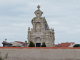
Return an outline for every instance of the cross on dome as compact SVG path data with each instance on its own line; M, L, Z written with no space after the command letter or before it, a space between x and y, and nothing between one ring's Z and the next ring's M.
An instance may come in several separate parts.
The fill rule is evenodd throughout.
M37 8L39 9L40 7L38 4Z

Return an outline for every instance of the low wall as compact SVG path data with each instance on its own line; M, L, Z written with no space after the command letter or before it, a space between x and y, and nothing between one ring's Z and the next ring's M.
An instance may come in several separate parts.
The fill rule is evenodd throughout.
M39 48L35 47L34 48L26 47L22 48L24 47L0 47L1 55L3 58L7 52L8 54L8 58L4 60L80 60L80 48L70 48L62 47L64 48L53 47L49 47L41 48L43 47Z

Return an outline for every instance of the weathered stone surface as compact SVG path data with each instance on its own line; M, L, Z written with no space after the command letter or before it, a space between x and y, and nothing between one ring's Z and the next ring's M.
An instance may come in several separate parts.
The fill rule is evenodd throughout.
M47 47L53 47L54 45L55 36L54 35L54 29L50 29L46 20L45 17L41 17L43 13L39 8L41 7L38 5L38 9L34 12L36 16L37 17L35 17L31 20L33 27L33 29L32 27L30 32L30 26L28 29L28 42L31 41L35 43L36 46L36 43L41 43L41 46L43 42L45 42Z

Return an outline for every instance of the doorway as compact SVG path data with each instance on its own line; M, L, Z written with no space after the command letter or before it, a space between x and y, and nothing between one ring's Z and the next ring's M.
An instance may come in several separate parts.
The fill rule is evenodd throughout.
M36 47L41 47L41 43L36 43Z

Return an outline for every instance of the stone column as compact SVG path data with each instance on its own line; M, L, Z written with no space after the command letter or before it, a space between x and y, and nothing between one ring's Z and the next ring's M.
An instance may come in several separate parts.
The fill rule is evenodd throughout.
M30 27L28 27L28 43L30 41L31 37L30 36L31 34Z

